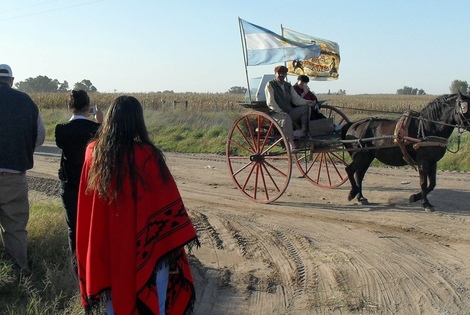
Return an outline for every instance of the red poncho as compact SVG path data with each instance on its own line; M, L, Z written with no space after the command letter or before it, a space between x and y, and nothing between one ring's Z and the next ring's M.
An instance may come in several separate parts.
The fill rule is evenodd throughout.
M153 313L159 315L155 278L155 270L158 262L163 258L169 257L178 272L170 272L166 300L166 314L183 314L192 308L195 298L194 286L189 264L183 246L197 241L196 233L184 206L176 184L171 176L166 184L161 178L157 159L149 146L135 144L135 159L137 170L146 183L145 187L137 180L137 200L133 199L130 179L123 181L123 188L116 200L110 203L100 198L96 192L85 192L93 154L94 142L87 147L81 178L78 203L76 249L80 292L83 306L88 309L98 302L103 291L111 290L114 311L118 315Z

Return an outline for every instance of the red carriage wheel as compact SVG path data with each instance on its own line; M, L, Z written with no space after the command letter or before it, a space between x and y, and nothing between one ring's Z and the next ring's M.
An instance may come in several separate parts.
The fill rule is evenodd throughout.
M347 123L350 122L349 118L341 111L335 107L330 105L324 104L322 106L321 104L320 112L327 118L334 118L334 124L336 125L340 125L342 126Z
M269 203L275 201L283 194L287 187L289 182L292 170L292 161L288 143L279 125L268 115L262 112L255 111L251 111L241 115L233 124L229 133L226 149L226 154L230 173L235 184L242 193L254 202L263 203Z
M344 159L349 159L349 155L342 151L343 146L340 144L333 145L317 146L313 144L308 148L298 153L294 154L296 164L303 177L316 186L323 188L333 188L338 187L348 180L348 176L345 170L345 166L349 163ZM335 107L328 105L322 105L321 112L328 118L334 118L334 125L344 125L350 121L347 116Z

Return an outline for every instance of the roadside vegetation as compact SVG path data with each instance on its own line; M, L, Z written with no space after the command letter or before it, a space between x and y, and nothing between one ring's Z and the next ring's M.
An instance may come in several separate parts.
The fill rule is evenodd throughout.
M68 315L84 313L79 301L78 284L71 267L63 209L58 198L39 201L31 197L30 216L28 227L28 247L30 263L34 272L30 277L17 278L6 258L3 245L0 252L0 314L9 315L44 315L59 314Z
M238 104L243 101L243 95L226 93L220 94L172 93L141 93L133 95L139 99L145 108L146 123L155 143L163 150L176 152L225 154L225 147L229 131L235 119L242 113L247 110ZM430 101L436 97L432 95L394 95L390 94L378 95L325 95L319 94L319 98L342 110L352 121L367 117L379 117L396 118L407 109L419 111ZM66 93L39 93L31 95L41 108L41 113L46 126L48 140L53 141L55 125L68 119L70 114L66 111ZM442 170L461 171L470 171L470 160L464 158L469 153L468 142L468 133L463 133L460 138L456 130L450 140L449 150L456 153L447 153L438 164L438 168ZM113 94L91 93L91 102L104 111L117 95ZM379 162L374 162L374 166L380 166Z

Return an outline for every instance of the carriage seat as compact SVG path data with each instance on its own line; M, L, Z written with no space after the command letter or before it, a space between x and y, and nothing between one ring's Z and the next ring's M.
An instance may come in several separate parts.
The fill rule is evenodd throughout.
M270 113L271 111L271 110L267 105L266 101L254 101L250 102L246 102L242 103L239 104L245 108L251 109L259 111L266 113Z

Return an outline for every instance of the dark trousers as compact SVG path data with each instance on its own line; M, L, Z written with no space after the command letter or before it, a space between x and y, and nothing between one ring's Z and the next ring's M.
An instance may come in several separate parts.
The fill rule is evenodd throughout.
M75 257L76 241L76 224L77 214L78 192L78 184L73 184L62 182L60 191L62 200L63 206L65 210L65 217L68 228L68 240L70 249L73 256Z

